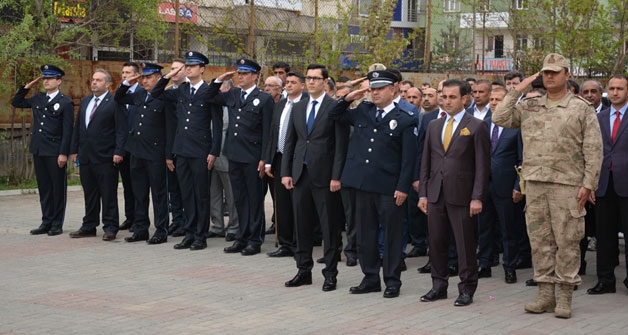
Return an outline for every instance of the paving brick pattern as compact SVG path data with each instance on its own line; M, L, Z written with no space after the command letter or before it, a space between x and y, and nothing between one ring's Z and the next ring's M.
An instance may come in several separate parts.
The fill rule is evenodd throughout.
M572 318L568 320L557 319L552 314L532 315L524 312L523 305L535 297L537 288L525 287L524 281L531 277L531 269L516 271L520 282L512 285L504 284L502 267L493 267L493 278L481 279L472 306L464 308L454 307L457 279L452 277L448 300L422 304L418 298L432 287L429 275L420 274L415 270L427 261L426 257L407 259L409 271L402 273L401 297L385 300L380 293L350 295L348 288L359 283L362 275L358 267L339 266L338 289L332 292L322 292L322 265L316 263L313 275L313 285L287 289L282 284L297 272L292 258L269 259L265 253L275 249L272 235L267 237L260 254L248 257L223 253L222 249L231 244L221 239L208 239L208 249L200 251L175 250L171 247L182 238L170 238L167 244L152 246L142 243L125 243L122 238L131 234L127 231L119 232L117 241L104 243L100 229L96 238L70 239L67 233L79 228L84 206L81 191L70 191L68 195L68 207L63 235L54 237L29 235L29 230L38 227L40 216L37 194L0 194L0 334L63 334L274 334L513 334L530 335L553 334L628 334L628 294L622 283L625 273L622 242L621 264L616 271L618 280L617 293L598 296L587 295L585 290L595 284L595 252L587 254L589 275L584 275L582 288L575 292ZM317 246L314 257L320 257L323 251ZM268 218L271 207L269 198L266 205ZM123 206L121 190L118 202Z

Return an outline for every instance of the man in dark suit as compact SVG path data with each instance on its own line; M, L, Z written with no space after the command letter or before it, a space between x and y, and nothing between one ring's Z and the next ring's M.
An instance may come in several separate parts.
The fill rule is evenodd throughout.
M220 153L222 134L222 110L217 106L210 104L210 98L209 87L202 77L206 65L210 62L203 54L193 51L188 51L185 66L186 75L189 81L181 84L177 89L165 91L163 95L166 100L176 103L176 109L171 112L168 135L174 134L174 139L168 139L168 143L172 143L172 148L166 148L166 154L171 153L170 158L176 155L176 164L175 169L182 193L183 206L187 217L185 238L179 243L174 245L174 249L202 250L208 246L206 241L209 228L209 195L210 173L216 158Z
M459 274L461 281L458 286L459 294L454 306L466 306L472 303L477 284L477 271L475 233L476 227L474 215L481 213L489 176L490 166L490 144L487 124L464 112L464 104L468 98L468 86L459 80L447 80L443 85L442 95L443 108L448 114L446 118L441 118L429 124L425 140L425 147L421 163L421 173L419 193L419 207L428 217L431 270L433 287L427 294L421 297L421 301L433 301L446 298L449 278L447 267L449 232L449 226L453 230L458 254Z
M135 196L134 194L130 171L130 163L131 165L130 153L126 151L122 163L118 164L117 167L122 182L123 188L125 215L125 220L119 227L120 230L128 230L133 231L133 226L135 218ZM131 94L135 92L143 92L144 90L137 79L140 73L140 69L138 64L134 62L124 62L121 74L123 82L125 79L129 83L126 94ZM136 107L134 104L124 104L126 114L128 130L132 128L134 120L134 115Z
M29 232L34 235L46 234L53 236L62 234L66 205L67 183L67 160L70 149L74 119L74 105L72 100L63 94L59 90L64 74L63 70L53 65L41 65L42 75L19 89L12 101L14 107L32 109L32 133L29 149L33 156L33 161L38 188L42 215L42 222L39 227ZM42 80L45 93L36 93L30 98L25 98L31 88L35 87Z
M287 98L282 99L275 105L271 127L270 143L265 158L267 176L272 179L274 186L275 227L273 231L276 229L279 246L280 247L276 250L267 254L271 257L278 257L293 256L296 250L295 229L292 196L292 191L286 189L281 183L281 166L286 140L287 131L291 113L294 105L302 100L309 99L308 93L303 90L305 86L305 76L299 72L288 72L285 84L285 90L287 93Z
M596 200L597 264L597 273L598 281L595 287L588 290L588 294L596 295L616 292L616 280L614 272L617 262L618 239L616 234L620 231L624 232L624 237L628 232L628 176L625 172L628 168L628 122L626 118L626 111L628 107L628 77L620 74L612 76L607 85L607 90L611 106L597 114L603 141L604 155L598 188L592 200ZM624 281L624 285L628 288L628 276Z
M350 288L351 294L361 294L381 291L380 266L383 266L383 277L386 287L383 296L387 298L393 298L399 295L401 283L400 277L402 269L402 248L404 228L404 219L408 210L403 206L407 198L412 182L412 172L415 162L417 117L407 111L401 110L394 102L396 75L388 70L375 70L368 73L369 86L350 93L341 100L330 114L330 118L354 126L348 157L342 176L342 183L355 189L356 199L356 222L358 229L358 256L364 277L359 285ZM371 92L372 102L362 102L354 109L347 110L352 101L362 98L367 92ZM382 259L378 248L378 232L380 225L384 235L384 245Z
M72 160L80 164L80 177L85 199L85 215L80 229L70 233L70 237L77 238L96 236L96 229L100 221L101 200L102 201L103 241L114 241L119 228L117 193L118 182L116 165L122 163L127 135L127 121L124 107L115 102L112 94L108 91L111 84L111 75L103 69L96 69L92 77L91 88L93 94L82 99L74 129L71 147Z
M253 255L259 253L264 239L264 195L265 191L263 181L265 170L264 154L266 153L269 142L270 128L274 103L270 95L259 90L256 86L261 66L252 60L246 59L238 59L237 77L238 87L223 93L219 91L223 81L231 79L236 72L226 72L210 83L210 100L218 106L227 106L229 115L229 123L223 151L229 159L229 173L233 190L234 198L240 222L240 228L233 245L224 249L225 253L235 253L239 252L243 255Z
M293 190L293 203L296 227L296 235L297 247L295 256L298 272L293 279L286 282L284 286L293 287L312 284L311 271L313 267L312 251L313 247L313 233L316 222L315 217L318 216L323 236L325 267L322 272L325 278L322 291L331 291L336 289L337 264L340 257L339 241L340 192L341 184L340 179L346 156L349 132L348 127L339 124L328 118L328 113L334 107L336 101L324 92L329 77L327 69L323 65L309 64L306 74L306 85L309 97L294 106L288 125L284 155L281 168L282 184L289 190Z
M522 141L519 128L504 128L496 125L489 121L489 130L491 146L491 170L487 196L483 205L483 209L478 218L478 243L479 247L478 256L479 263L478 274L479 278L491 276L491 255L499 253L494 248L494 226L499 225L502 237L503 249L503 264L506 283L513 283L517 282L516 271L519 247L518 240L525 232L522 207L515 205L523 199L520 191L519 178L514 166L520 166L522 162ZM503 87L492 89L490 106L493 111L498 103L503 100L507 92Z
M160 244L167 241L168 231L168 211L166 189L166 141L165 102L159 98L173 72L162 78L160 65L149 63L142 63L142 72L124 80L117 90L114 97L117 102L124 105L134 105L134 115L129 116L132 122L125 148L130 154L130 170L135 201L134 226L133 235L124 239L128 242L146 241L150 244ZM153 237L149 239L149 231L150 221L148 212L149 208L149 188L153 203L155 231ZM144 89L129 94L130 81L136 80L141 76Z

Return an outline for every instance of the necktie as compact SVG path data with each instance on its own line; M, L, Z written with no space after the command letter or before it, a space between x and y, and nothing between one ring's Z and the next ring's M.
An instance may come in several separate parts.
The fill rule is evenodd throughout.
M192 98L195 94L196 89L193 87L191 87L190 91L190 95Z
M498 142L499 134L499 126L495 125L493 125L493 128L491 136L491 149L494 150Z
M445 117L446 113L444 111L440 113L439 118Z
M246 99L245 100L246 95L246 91L242 90L241 93L241 99L240 97L241 103L244 103Z
M290 119L291 110L293 105L292 101L288 100L287 103L287 109L285 112L284 121L281 126L278 139L278 152L283 153L285 145L286 134L287 132L288 123Z
M47 96L47 101L48 103L51 99L51 98L48 94Z
M445 151L447 151L452 137L453 128L453 124L454 118L450 117L447 123L445 130L443 141L443 146Z
M311 104L312 105L311 108L307 121L307 131L309 135L312 129L316 114L316 104L319 102L315 100L313 100Z
M612 143L614 143L616 136L618 132L618 128L619 128L621 121L620 115L621 117L621 115L619 111L616 111L615 113L616 117L613 124L612 135L611 139Z
M95 101L93 107L90 113L89 120L91 122L94 116L95 112L96 108L97 110L99 98L97 97L96 96Z
M151 97L151 96L150 92L148 92L146 97L145 102L149 100Z
M384 111L385 110L379 109L378 108L376 116L376 120L377 122L381 122Z

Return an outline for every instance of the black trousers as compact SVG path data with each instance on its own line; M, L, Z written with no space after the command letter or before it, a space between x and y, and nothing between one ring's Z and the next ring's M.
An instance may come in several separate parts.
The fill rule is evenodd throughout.
M274 186L270 188L274 195L274 202L275 224L279 246L290 249L292 252L296 252L296 247L293 206L292 199L292 191L286 189L284 185L281 182L281 171L282 154L277 152L273 161L272 172L275 177L273 178L272 183Z
M607 191L605 195L601 197L597 197L596 206L597 253L597 271L598 281L610 285L615 285L616 280L614 270L617 264L618 242L617 234L621 230L624 234L628 234L628 198L618 196L614 188L613 179L613 172L611 172L609 179ZM628 260L628 253L626 253L626 260Z
M133 191L135 198L134 233L147 236L150 224L149 213L149 190L152 197L155 226L156 230L154 235L165 237L168 233L168 211L166 191L166 165L164 159L152 160L141 159L131 155L131 172Z
M312 253L314 241L313 235L317 224L316 217L318 217L322 231L325 265L322 271L325 278L335 277L338 273L337 264L340 253L339 246L340 229L337 210L341 208L339 205L341 201L340 192L331 192L328 187L314 187L306 166L304 166L302 174L298 182L294 185L293 194L293 199L296 227L296 238L297 246L295 256L297 267L300 273L311 272L313 265Z
M166 180L168 199L168 209L172 214L172 224L177 228L185 226L187 221L182 203L182 197L181 192L177 178L176 169L173 171L167 170L166 175L167 175ZM176 166L176 157L174 160L175 168Z
M383 263L383 277L386 287L393 287L398 288L402 285L400 281L405 212L407 208L395 204L395 198L391 195L356 190L356 214L358 249L358 256L361 269L365 276L362 283L368 286L376 286L381 285L379 273L380 267L380 256L378 244L379 226L381 225L384 238Z
M118 172L113 162L98 164L85 164L80 166L80 178L84 192L85 204L85 213L82 226L79 230L89 232L95 232L96 228L99 224L100 220L101 202L102 204L102 214L103 230L107 232L117 233L119 226L119 217L117 196L118 178Z
M260 247L264 240L264 186L263 179L259 177L257 169L259 163L245 163L229 160L229 174L231 182L234 199L240 222L240 228L239 232L236 236L237 243L244 245L250 245L254 247Z
M124 155L122 163L116 165L118 171L122 180L123 188L124 199L125 209L125 218L131 221L134 221L135 207L135 201L134 196L131 176L130 169L131 155L127 153Z
M176 170L182 196L182 202L185 209L187 220L185 227L186 233L186 238L201 241L205 241L209 230L209 190L210 180L208 171L206 158L195 158L178 156Z
M343 185L341 191L341 196L346 226L345 227L347 244L344 249L345 256L350 257L357 258L357 237L356 214L356 189Z
M33 155L33 161L38 188L42 215L42 224L48 228L52 227L59 228L63 226L66 207L67 195L67 167L59 168L57 161L58 156L52 157L48 157Z

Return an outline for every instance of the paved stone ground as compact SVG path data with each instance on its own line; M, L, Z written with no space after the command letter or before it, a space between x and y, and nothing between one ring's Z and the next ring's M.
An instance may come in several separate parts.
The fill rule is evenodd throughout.
M402 275L403 285L399 299L385 299L378 293L363 295L349 295L349 287L358 284L361 278L360 267L349 268L341 264L337 291L321 292L322 279L320 263L314 268L314 285L297 288L285 288L282 284L297 272L292 258L272 259L264 254L275 249L269 236L260 254L248 257L223 253L222 248L230 244L220 239L210 239L208 249L201 251L177 251L171 247L182 238L171 238L166 244L151 246L141 243L130 244L122 240L129 232L121 232L115 242L103 242L100 230L98 238L70 239L67 234L80 226L84 205L81 191L68 192L69 200L64 235L54 237L29 235L29 230L38 226L40 215L38 196L34 194L0 196L0 295L0 334L296 334L621 334L628 333L628 298L626 288L621 284L625 271L624 261L617 269L618 281L617 293L591 297L584 291L595 284L595 275L583 276L583 287L575 293L573 317L568 320L556 319L552 314L532 315L524 312L523 305L536 296L536 289L526 287L523 282L531 276L531 270L518 270L519 284L504 284L502 267L493 267L493 278L481 279L472 306L464 308L454 307L457 278L451 280L449 299L431 303L421 303L418 298L432 287L429 275L419 275L416 269L427 261L426 257L408 259L409 270ZM595 253L588 253L589 273L595 272ZM321 257L321 248L315 248L315 257Z

